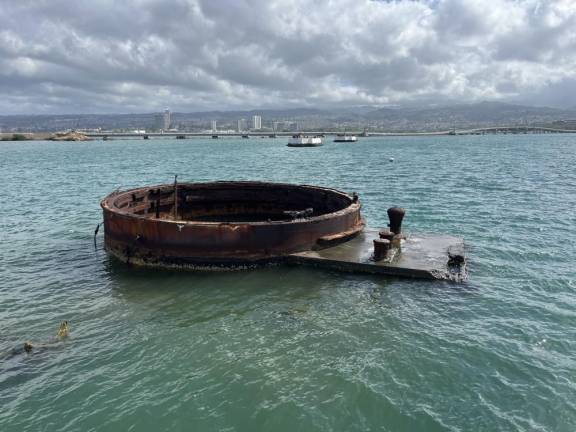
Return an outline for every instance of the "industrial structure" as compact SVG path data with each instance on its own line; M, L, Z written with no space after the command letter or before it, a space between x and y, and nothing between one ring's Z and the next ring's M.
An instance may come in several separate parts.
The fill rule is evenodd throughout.
M173 184L144 187L111 194L102 201L105 235L105 246L109 253L124 262L137 265L202 270L225 270L251 268L262 264L296 264L326 267L348 271L425 278L461 280L465 278L465 262L462 239L451 236L406 234L402 232L403 208L389 208L388 213L390 221L389 230L365 230L365 222L361 215L361 204L357 195L317 186L253 182L178 183L176 178Z

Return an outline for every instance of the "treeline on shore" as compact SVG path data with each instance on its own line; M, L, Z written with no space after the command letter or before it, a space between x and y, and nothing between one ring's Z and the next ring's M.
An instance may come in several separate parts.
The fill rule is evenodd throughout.
M24 141L32 139L33 138L29 138L25 135L21 134L13 134L10 136L3 136L0 140L3 141Z

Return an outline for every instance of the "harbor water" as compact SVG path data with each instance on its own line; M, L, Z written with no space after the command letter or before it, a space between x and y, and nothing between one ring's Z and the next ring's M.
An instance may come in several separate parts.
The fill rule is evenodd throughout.
M362 138L356 143L329 143L317 148L288 148L285 139L164 139L79 142L0 142L0 431L421 431L576 431L576 135L499 135L495 136ZM310 268L272 267L247 272L191 273L130 268L108 257L102 247L102 231L93 242L93 231L102 218L99 200L115 189L172 182L176 173L179 181L258 180L321 185L359 194L369 227L386 227L386 208L396 205L407 209L404 225L406 231L453 234L465 237L469 259L469 280L462 284L347 274ZM12 352L26 341L41 343L54 336L62 319L70 321L71 335L66 341L28 352Z

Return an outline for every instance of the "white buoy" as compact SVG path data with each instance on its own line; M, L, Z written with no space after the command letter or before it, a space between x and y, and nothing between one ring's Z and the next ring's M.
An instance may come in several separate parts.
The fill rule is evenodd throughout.
M394 158L392 157L390 157L389 160L389 162L394 162Z

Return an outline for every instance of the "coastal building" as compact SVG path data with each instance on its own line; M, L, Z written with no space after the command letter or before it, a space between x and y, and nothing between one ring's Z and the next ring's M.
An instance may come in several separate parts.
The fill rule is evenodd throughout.
M153 129L159 131L163 130L164 126L164 117L162 113L158 113L154 115L154 124Z
M212 120L211 123L211 128L212 132L216 132L217 130L217 122L216 120Z
M273 124L273 131L295 131L299 130L298 127L298 123L293 121L286 121L282 120L284 121L274 121Z
M171 125L171 113L169 109L168 108L164 110L163 116L163 120L162 129L165 130L169 130Z
M261 116L255 115L252 118L252 129L257 130L263 129L262 128L262 123Z
M242 132L247 130L247 123L246 119L239 119L237 122L237 130L238 132Z

